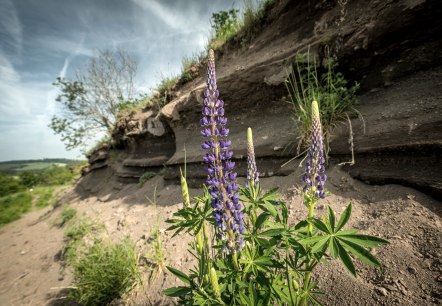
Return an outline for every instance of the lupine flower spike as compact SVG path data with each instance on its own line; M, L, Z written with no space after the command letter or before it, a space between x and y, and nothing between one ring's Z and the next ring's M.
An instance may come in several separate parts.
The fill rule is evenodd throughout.
M247 134L247 186L251 186L252 185L256 188L259 181L259 173L257 170L253 141L252 129L248 127Z
M317 101L313 101L312 106L312 119L311 142L310 147L306 161L305 173L303 179L305 183L304 192L308 195L312 196L317 199L326 197L326 193L324 187L326 179L325 169L324 165L325 161L323 153L323 140L319 109Z
M218 98L219 94L217 89L214 53L211 49L208 56L207 79L207 88L204 93L205 99L204 99L202 112L203 116L200 122L202 127L201 135L206 139L201 145L203 149L208 151L203 158L204 162L207 164L208 180L207 178L208 190L212 198L211 204L218 231L217 237L225 241L225 245L232 254L243 247L244 241L242 236L245 231L243 220L243 215L238 193L239 186L235 183L237 174L233 169L235 164L232 160L233 152L229 150L231 143L227 138L229 131L226 127L227 119L224 115L224 102Z

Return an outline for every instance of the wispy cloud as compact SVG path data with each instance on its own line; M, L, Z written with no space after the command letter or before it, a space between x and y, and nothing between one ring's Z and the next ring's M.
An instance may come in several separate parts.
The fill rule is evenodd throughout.
M0 2L0 37L2 37L2 46L3 52L8 51L12 53L18 52L21 55L22 49L23 35L22 26L17 13L16 9L13 4L11 0L4 0ZM4 50L9 49L11 50Z
M153 0L149 1L141 0L133 0L134 3L146 11L151 12L154 16L158 18L164 23L171 28L176 30L179 29L183 29L188 23L188 19L184 19L186 15L181 12L174 11L172 7L166 7L158 2Z

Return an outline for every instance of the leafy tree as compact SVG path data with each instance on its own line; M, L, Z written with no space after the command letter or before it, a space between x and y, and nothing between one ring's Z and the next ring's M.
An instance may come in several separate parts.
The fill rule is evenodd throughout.
M61 113L52 118L50 126L56 134L60 135L68 150L79 147L85 147L87 140L91 139L101 132L110 135L116 122L116 117L119 110L119 105L133 100L135 92L134 80L138 65L137 60L122 50L113 51L107 50L98 50L95 56L91 58L83 70L78 70L73 80L69 80L59 77L54 84L61 90L56 100L61 103Z

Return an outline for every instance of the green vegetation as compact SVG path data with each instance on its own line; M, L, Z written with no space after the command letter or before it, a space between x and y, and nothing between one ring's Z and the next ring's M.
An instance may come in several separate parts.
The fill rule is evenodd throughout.
M57 199L54 195L58 188L54 186L39 186L31 190L10 194L0 197L0 226L16 220L20 218L23 214L30 211L33 207L38 208L42 208L55 203Z
M0 197L1 197L23 191L27 188L21 184L19 179L15 177L8 175L0 173Z
M314 58L311 58L309 52L305 54L297 54L295 59L293 71L289 74L286 85L289 95L290 101L293 107L293 121L301 136L298 140L298 152L309 147L311 138L310 129L312 120L311 113L311 109L312 101L317 101L319 105L325 141L326 156L328 155L330 138L332 130L336 126L350 115L357 112L353 107L356 100L355 94L359 87L357 82L351 88L342 73L334 71L337 65L330 56L326 60L326 68L318 67Z
M53 192L54 194L55 187L49 186L51 187L38 187L33 190L33 193L38 195L35 205L36 207L40 208L48 206L51 203L55 200L53 197Z
M247 45L261 29L265 21L266 13L276 2L275 0L268 0L258 1L256 6L252 0L246 0L244 10L242 16L239 16L239 11L234 9L227 11L222 11L212 14L212 27L213 33L211 38L208 43L207 50L220 48L226 42L234 38L240 42L242 47L243 46Z
M12 161L0 162L0 173L8 174L13 175L17 175L24 171L36 171L43 170L52 166L71 166L81 162L77 160L63 159L44 159L40 160L18 160Z
M59 221L55 224L59 227L62 227L76 216L77 212L74 208L68 207L64 207L62 211L61 212Z
M71 227L65 231L65 238L66 244L63 253L64 260L72 266L85 251L86 247L83 240L86 235L93 239L94 235L104 227L95 223L90 220L84 219L79 221Z
M149 171L145 172L139 179L139 183L138 186L141 187L146 183L144 182L146 182L155 176L157 174L154 172Z
M120 243L113 244L97 242L88 249L87 253L74 263L74 276L73 289L69 296L84 305L106 305L115 299L121 297L128 292L141 281L138 266L138 257L136 253L134 243L128 239L126 239Z
M0 226L16 220L20 218L22 214L27 213L32 207L32 197L30 192L21 192L11 195L6 196L0 198Z
M149 202L153 205L154 209L155 217L155 222L151 230L151 235L152 239L150 240L149 244L151 248L151 252L147 256L151 261L153 265L152 268L151 273L149 277L149 281L156 279L166 268L164 252L163 251L163 246L159 224L159 215L157 210L156 199L155 201L156 196L155 194L153 201L149 199ZM156 188L154 193L156 194Z

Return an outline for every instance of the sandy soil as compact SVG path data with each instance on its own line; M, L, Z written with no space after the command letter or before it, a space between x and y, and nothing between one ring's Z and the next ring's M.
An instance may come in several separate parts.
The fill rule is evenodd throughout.
M380 249L376 254L385 267L383 272L361 264L357 265L359 276L355 279L337 262L332 261L320 267L318 271L322 278L321 288L328 293L323 300L326 305L442 305L442 244L441 203L415 190L397 185L371 186L354 180L337 167L333 167L329 172L328 187L332 194L318 206L318 215L330 204L339 214L350 201L354 206L350 226L360 229L363 233L375 235L388 239L391 244ZM2 228L0 232L0 305L66 305L66 293L72 279L69 267L64 269L59 257L64 246L63 233L68 224L62 229L54 225L59 217L61 210L60 206L52 210L48 209L30 213L19 220ZM159 175L146 183L142 189L134 185L128 185L119 191L117 200L108 200L76 193L72 190L65 193L60 203L77 209L80 217L87 217L105 225L105 235L115 242L129 235L136 243L141 256L140 266L147 276L146 260L151 252L149 242L156 213L159 217L167 264L185 270L191 268L191 258L186 249L189 237L171 237L171 233L164 231L166 227L164 220L180 207L180 186L167 184ZM170 305L174 302L158 294L162 289L179 284L179 280L168 273L162 273L152 284L146 282L126 299L126 305ZM273 177L262 180L264 187L279 186L284 199L290 203L290 221L295 222L307 214L301 203L299 171L285 177ZM150 204L145 196L152 198L157 185L157 210ZM197 194L198 190L190 190L193 195Z

